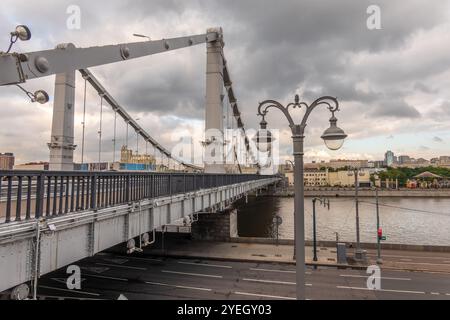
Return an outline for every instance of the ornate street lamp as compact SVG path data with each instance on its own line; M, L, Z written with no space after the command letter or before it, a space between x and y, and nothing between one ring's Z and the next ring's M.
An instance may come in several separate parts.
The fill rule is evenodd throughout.
M339 110L339 104L336 98L329 96L324 96L319 98L309 105L302 101L301 103L297 94L294 102L285 106L274 100L267 100L260 103L258 109L258 115L262 117L261 125L261 129L257 134L256 139L258 149L263 152L270 151L271 149L272 136L268 132L265 118L270 108L275 108L281 111L285 116L288 121L292 132L294 156L295 163L294 168L294 215L295 225L294 229L295 239L296 267L297 299L301 300L305 300L305 272L304 219L304 184L303 173L304 169L303 158L304 153L303 149L304 133L307 123L308 117L315 108L320 105L327 107L333 116L330 119L330 127L323 133L322 138L329 149L333 150L337 150L342 146L344 141L347 136L341 128L337 127L337 119L334 113ZM296 108L304 107L306 111L300 124L295 123L289 112L289 107Z

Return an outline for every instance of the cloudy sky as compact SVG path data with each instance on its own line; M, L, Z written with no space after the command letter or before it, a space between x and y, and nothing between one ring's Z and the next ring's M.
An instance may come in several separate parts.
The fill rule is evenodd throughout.
M257 126L256 110L259 100L276 99L284 103L291 102L297 92L307 103L322 95L337 96L340 102L339 125L350 135L343 149L337 152L327 151L320 139L321 132L329 125L327 110L316 110L309 120L306 142L306 160L327 160L331 158L356 158L381 159L388 148L396 153L427 158L439 155L450 155L450 5L449 1L373 1L353 0L303 1L299 0L285 1L247 0L234 1L142 0L79 1L43 0L39 1L3 0L0 15L0 40L3 34L3 51L8 47L9 33L18 24L28 24L33 34L31 41L16 44L13 51L24 52L54 48L58 43L71 42L80 47L85 47L140 40L131 35L139 32L156 39L204 33L208 27L220 26L224 29L225 52L244 121L248 128ZM204 45L91 69L109 91L139 122L156 139L169 148L174 145L178 135L200 138L204 122L206 51ZM48 149L46 145L50 138L52 101L46 105L33 104L15 87L0 87L0 152L15 152L18 163L37 160L48 160ZM87 158L95 162L100 100L93 90L88 87L87 122ZM281 156L289 157L292 152L287 122L273 110L268 118L270 127L280 129ZM81 133L83 81L78 74L76 109L76 144L81 145ZM367 9L373 3L381 8L381 30L369 30L367 26ZM69 16L66 11L71 4L81 8L81 29L69 30L65 24ZM25 87L31 91L43 89L53 95L54 76L26 82ZM112 159L112 130L104 130L104 160ZM113 114L105 108L104 128L112 128ZM125 124L118 123L119 144L125 141ZM79 147L76 152L76 160L81 159Z

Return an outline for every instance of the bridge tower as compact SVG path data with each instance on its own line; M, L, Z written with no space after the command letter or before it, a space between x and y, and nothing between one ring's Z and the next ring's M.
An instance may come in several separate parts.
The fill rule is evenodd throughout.
M48 144L50 151L49 170L58 171L72 171L74 167L74 151L77 147L74 143L75 88L75 71L86 67L115 62L120 51L120 60L124 60L190 46L206 42L207 46L206 89L205 118L205 173L226 173L225 168L223 102L225 97L224 92L224 80L223 33L222 28L209 28L206 35L202 35L172 39L171 44L166 40L158 41L158 46L152 47L150 52L142 42L117 45L102 47L89 48L89 50L115 50L115 52L106 54L102 51L106 62L98 61L99 52L93 52L89 55L86 51L81 55L73 44L62 44L57 46L54 54L59 57L63 57L59 52L66 51L72 60L59 68L63 70L56 72L51 140ZM46 74L52 66L44 56L39 56L37 68Z
M55 85L53 111L51 141L48 145L50 151L49 170L60 171L72 171L74 168L73 160L75 147L74 142L74 123L75 101L75 70L64 73L56 74L55 81ZM64 50L69 50L76 47L72 44L57 45L57 49Z
M205 119L205 156L204 161L205 169L205 173L225 173L225 169L223 119L223 103L224 97L223 82L224 84L223 75L224 66L223 53L223 33L222 28L209 28L206 33L217 33L218 37L215 41L207 42L207 57L206 80L206 96Z

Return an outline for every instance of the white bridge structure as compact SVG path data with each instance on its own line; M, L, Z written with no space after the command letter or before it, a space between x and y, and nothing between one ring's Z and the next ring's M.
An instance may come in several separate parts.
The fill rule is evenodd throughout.
M34 101L44 103L48 101L48 94L40 90L32 94L20 85L33 79L55 75L55 86L51 138L49 144L49 171L0 171L0 292L11 289L13 298L35 297L40 276L126 241L129 251L138 250L150 243L155 229L184 218L195 220L196 214L217 212L229 208L233 202L252 191L264 188L279 181L277 175L243 174L240 165L236 164L239 174L231 174L226 168L224 158L224 128L223 109L225 96L227 97L236 126L241 131L247 157L256 169L259 165L250 145L233 88L223 49L224 45L222 28L211 28L204 34L177 38L84 48L78 48L71 44L60 44L55 49L26 53L0 52L0 86L17 85ZM177 158L134 120L126 110L99 81L88 68L113 63L125 63L129 60L192 46L206 43L207 53L205 118L205 156L203 168ZM152 172L74 171L75 138L74 133L75 95L75 79L77 70L100 95L102 103L106 102L112 109L116 117L120 116L127 123L127 140L129 126L166 161L168 170L170 162L178 164L180 170L171 172ZM16 40L30 40L31 34L27 26L19 26L11 34L11 47ZM99 163L102 143L100 129L99 144ZM114 126L114 157L116 151Z

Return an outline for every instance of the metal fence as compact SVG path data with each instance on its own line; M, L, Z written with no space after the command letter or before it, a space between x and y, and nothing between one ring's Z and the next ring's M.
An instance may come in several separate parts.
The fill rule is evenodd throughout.
M268 178L269 176L242 174L237 175L229 174L149 173L109 172L61 172L41 171L37 172L25 171L0 171L0 223L6 223L45 217L59 216L79 211L99 209L145 199L149 199L222 186Z

